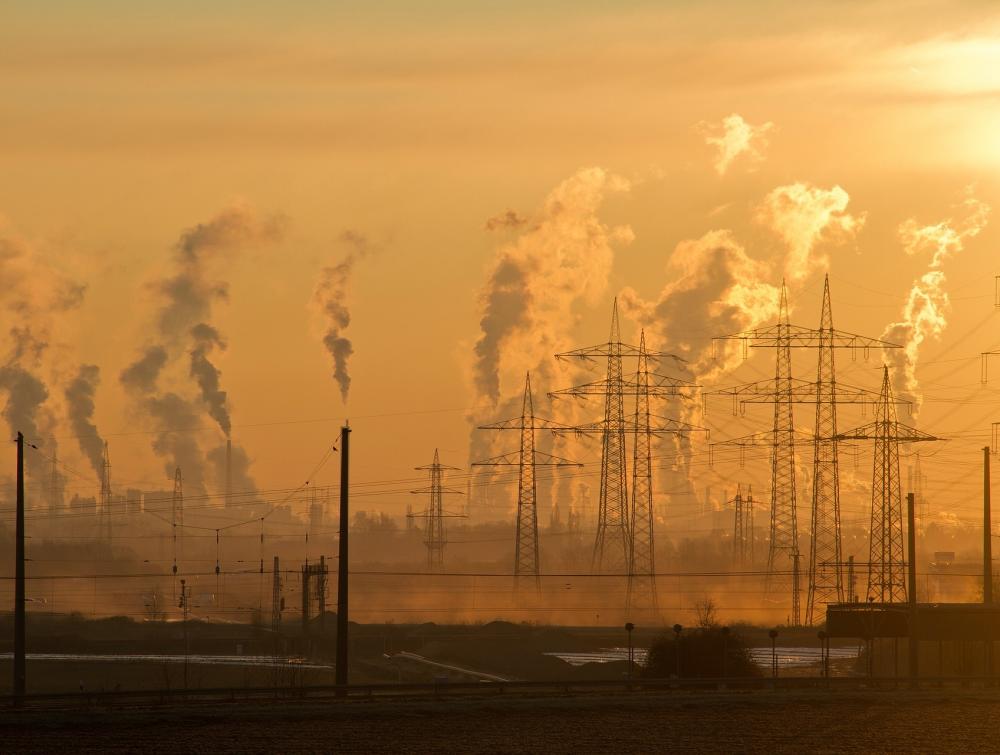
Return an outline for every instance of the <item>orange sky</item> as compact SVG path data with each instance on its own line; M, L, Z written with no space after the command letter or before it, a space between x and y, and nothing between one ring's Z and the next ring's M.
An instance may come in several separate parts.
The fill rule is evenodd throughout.
M837 326L875 336L898 318L914 281L929 269L932 251L906 252L901 227L912 217L918 229L948 221L964 247L944 260L947 327L920 346L917 374L925 399L918 426L951 439L924 471L961 517L972 517L977 484L953 479L988 440L989 422L999 420L995 380L979 385L979 353L1000 345L992 276L1000 274L996 213L972 234L968 196L993 209L1000 204L1000 14L982 3L782 3L644 4L607 8L594 4L511 5L478 11L453 2L415 10L403 4L235 3L69 3L14 3L0 31L0 240L28 256L4 267L6 312L15 323L14 303L44 295L57 274L87 286L82 303L62 314L37 297L50 344L36 368L49 387L61 457L76 471L88 470L64 417L63 389L81 361L101 366L95 421L111 445L116 481L165 487L164 463L150 450L150 418L134 412L117 376L153 338L159 302L149 284L169 274L180 233L236 205L284 219L281 239L239 245L210 264L210 277L229 284L228 300L213 303L211 320L229 346L218 359L237 440L253 458L252 474L260 489L289 488L302 482L348 415L353 423L357 481L405 479L440 446L444 460L462 467L469 461L468 408L477 403L472 367L488 278L504 248L535 262L557 258L598 265L592 276L558 267L542 273L555 342L581 345L604 340L612 297L626 290L635 317L684 277L683 243L723 229L758 267L761 284L777 285L793 250L812 230L763 210L776 188L800 185L847 201L806 247L808 263L793 287L794 320L815 324L824 270L831 272ZM366 238L373 250L356 264L348 291L351 391L344 406L309 303L322 269L344 259L346 229ZM550 344L532 339L501 347L500 395L517 396L519 376ZM720 173L715 138L731 113L765 130ZM735 421L722 406L706 419L718 440L768 426L766 409ZM764 473L726 462L694 483L721 486ZM878 354L869 365L842 360L845 379L877 386ZM168 386L196 402L197 390L182 359L174 365ZM763 354L717 382L751 379L773 369ZM519 228L487 232L486 221L511 209L528 222ZM401 514L409 497L386 493L363 504ZM222 437L200 403L204 447ZM96 491L84 476L70 479L70 493ZM647 326L665 333L672 327L645 309ZM573 452L588 462L600 453L587 445ZM863 494L844 507L862 518ZM815 368L811 357L797 361L804 377ZM846 411L845 426L865 419ZM551 205L579 207L562 216ZM337 479L333 463L322 481Z

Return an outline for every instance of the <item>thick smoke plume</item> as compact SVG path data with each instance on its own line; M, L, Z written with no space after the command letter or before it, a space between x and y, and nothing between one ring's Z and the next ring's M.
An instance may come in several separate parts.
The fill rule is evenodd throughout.
M718 375L735 367L740 357L737 350L715 353L712 338L722 334L739 332L775 320L781 288L774 286L771 265L751 258L729 230L713 230L700 238L680 242L669 259L668 274L672 280L664 288L655 302L645 302L629 288L620 295L625 311L647 328L647 336L658 350L670 352L687 360L690 374L701 382L712 382Z
M903 306L901 320L887 325L881 339L903 346L901 349L885 349L885 358L893 367L893 383L897 397L912 402L914 414L918 413L922 399L916 371L921 346L929 338L939 338L947 325L947 316L950 310L950 299L945 289L946 277L942 268L949 258L962 251L967 240L977 236L986 225L990 210L989 206L974 197L970 191L960 207L963 217L949 218L932 225L920 226L915 219L909 219L899 226L898 234L907 255L931 255L928 270L915 280Z
M100 379L100 371L98 365L84 364L79 367L77 374L65 389L65 398L68 418L73 433L76 437L81 450L99 479L103 472L103 441L93 420L95 409L95 395Z
M333 362L333 376L340 390L342 401L346 404L351 384L347 361L353 353L353 343L342 333L352 322L348 302L351 280L355 264L370 252L372 246L364 236L354 231L348 230L341 235L340 241L349 247L349 251L339 263L324 268L314 289L312 300L313 309L322 322L322 341Z
M839 186L825 189L801 182L776 188L769 193L757 210L756 219L770 227L787 245L788 251L783 273L790 284L800 283L810 275L828 268L829 258L816 250L820 242L843 243L851 239L862 229L866 214L853 215L847 212L849 194Z
M221 269L231 260L233 254L246 248L279 240L284 230L284 220L278 216L262 217L248 207L240 205L225 209L210 220L183 231L176 245L169 272L150 286L161 302L156 315L157 336L119 376L120 383L131 395L137 411L153 420L158 433L153 442L153 451L163 459L167 475L172 476L175 467L182 467L185 482L197 492L203 490L205 461L196 439L188 432L198 425L199 406L182 390L163 390L158 383L165 379L179 380L182 375L193 382L204 409L227 437L231 434L231 422L227 396L221 385L221 373L209 357L216 349L225 349L225 341L212 323L213 305L229 296ZM187 361L187 371L172 370L185 356Z
M635 238L630 226L608 227L596 215L607 195L630 191L629 181L596 167L581 170L551 191L539 213L526 223L518 238L499 249L481 296L480 334L474 347L473 381L477 398L495 407L503 395L518 396L523 388L524 372L549 373L553 354L571 347L569 337L578 318L573 307L580 301L593 305L605 291L616 245L628 244Z
M495 455L496 434L474 429L479 423L520 415L525 373L531 371L535 413L569 423L576 403L561 401L546 407L545 394L553 385L554 354L574 347L571 337L579 316L574 309L581 303L596 305L605 293L616 247L630 243L635 235L629 226L608 227L597 215L607 196L631 191L629 181L595 166L580 170L550 191L539 211L526 218L511 210L486 222L486 229L518 235L499 247L480 296L480 334L473 348L472 377L476 406L468 418L471 426L469 461L477 461ZM539 449L570 457L566 438L539 437ZM568 500L568 480L559 483ZM544 499L545 491L539 490L540 499Z
M35 375L16 364L8 364L0 368L0 389L7 391L8 397L1 414L13 432L21 431L30 442L37 442L41 435L38 420L38 413L50 395L44 383Z
M787 275L791 296L810 274L825 267L829 260L818 251L821 242L842 241L851 237L861 226L864 217L847 214L848 194L839 187L826 190L800 182L771 190L755 213L757 220L772 229L783 240L785 249L762 260L752 258L729 230L713 230L698 239L680 242L669 258L667 269L668 282L654 301L646 301L629 288L619 296L626 313L645 327L649 346L687 359L688 378L706 386L738 366L742 355L738 345L713 344L713 336L735 333L774 323L778 314L781 276ZM690 464L692 443L700 443L701 435L677 440L678 458L667 485L668 489L690 490ZM695 400L681 405L680 419L702 425L702 402Z
M767 135L774 127L774 123L766 122L756 126L747 122L738 114L734 113L724 118L720 123L702 123L698 125L705 138L706 143L715 150L713 165L719 176L724 175L736 160L742 157L745 164L752 169L763 160L763 154L768 144Z
M13 231L0 219L0 304L6 331L0 336L5 353L0 368L0 388L7 393L2 414L12 434L20 430L30 442L42 445L46 455L56 455L56 441L51 436L56 421L47 401L51 393L45 374L54 371L50 354L57 332L67 323L67 316L81 305L86 288L55 266L50 255ZM47 487L49 475L42 475L42 456L30 453L26 460L27 473Z
M225 344L217 330L205 323L200 323L193 328L191 334L196 346L191 351L190 374L196 381L201 391L202 399L205 403L209 414L217 423L227 438L231 437L231 421L227 405L227 394L221 387L220 372L208 358L214 348L225 349Z

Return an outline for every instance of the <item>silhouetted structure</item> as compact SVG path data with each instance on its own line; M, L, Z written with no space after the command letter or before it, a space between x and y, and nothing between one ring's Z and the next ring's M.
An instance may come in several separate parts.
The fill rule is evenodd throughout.
M703 429L671 419L655 417L658 422L653 424L648 401L652 397L677 397L696 386L681 379L650 373L649 362L667 359L682 361L674 355L646 350L644 332L637 347L621 342L616 300L613 307L610 340L606 343L558 354L556 358L607 359L606 379L552 392L550 396L601 397L606 401L604 421L574 426L572 432L601 434L602 440L601 484L597 528L592 563L595 571L605 573L623 572L630 578L625 600L628 607L655 610L654 531L652 513L652 476L650 460L651 435L686 433ZM625 437L634 435L632 497L628 493ZM623 360L626 356L637 358L636 379L626 379L623 374ZM631 422L624 418L624 398L627 394L636 396L636 412Z
M325 620L326 590L328 570L324 556L320 556L320 563L309 564L308 560L303 564L301 572L302 592L302 628L304 633L308 632L311 613L311 607L314 600L318 605L318 613L322 630ZM279 624L280 622L280 608L279 610ZM278 589L280 593L280 583Z
M871 348L890 349L898 345L834 329L828 275L824 287L820 327L813 329L791 324L788 318L787 292L783 281L776 325L722 337L718 340L739 340L745 348L774 348L776 352L775 378L714 392L733 397L734 411L743 403L770 403L774 405L773 427L768 442L761 433L716 444L744 447L771 446L771 523L766 585L768 594L776 594L789 584L780 576L785 558L792 562L800 553L798 542L795 467L795 432L792 406L796 403L816 404L816 424L810 438L814 451L809 582L806 612L807 624L820 620L817 603L843 601L839 496L839 465L837 451L836 407L838 403L870 403L877 394L871 391L838 383L835 376L834 349L862 350L866 355ZM792 376L791 353L792 348L813 348L819 350L816 382L797 379ZM800 596L794 577L791 582L791 622L801 624Z
M280 571L279 557L274 555L273 560L272 583L272 596L271 627L273 632L278 633L281 627L281 616L283 607L282 586Z
M903 520L898 447L900 442L920 442L938 440L934 437L898 422L887 365L883 370L883 379L875 421L839 436L839 440L872 440L874 444L868 597L880 603L904 602L906 598Z
M448 493L461 495L462 491L451 488L444 487L442 483L444 470L457 470L457 468L440 464L438 448L435 450L432 464L414 468L419 471L429 471L430 487L410 491L414 494L429 494L430 499L427 510L411 515L423 517L425 521L425 545L427 549L428 569L432 571L443 569L445 548L447 544L446 531L444 520L446 516L456 516L446 513L443 507L443 496Z
M540 563L538 535L536 468L540 466L562 467L583 465L537 450L535 446L535 430L565 428L552 421L535 416L531 391L530 374L526 374L521 416L482 426L478 429L497 430L517 430L520 435L520 446L518 452L508 453L482 461L474 462L473 466L516 466L518 470L518 489L514 567L515 589L519 589L524 578L533 580L536 589L540 589Z
M100 500L101 539L109 549L112 541L112 503L111 480L111 469L108 445L105 440L103 448L102 470Z
M749 486L745 495L742 484L739 484L735 498L732 501L734 508L734 565L739 568L746 568L753 565L754 529L753 516L754 516L752 486Z

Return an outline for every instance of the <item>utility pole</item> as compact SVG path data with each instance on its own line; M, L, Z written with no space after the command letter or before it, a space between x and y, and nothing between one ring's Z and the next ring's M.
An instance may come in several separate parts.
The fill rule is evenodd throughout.
M181 579L181 587L180 606L182 610L185 652L183 672L184 676L184 688L187 689L188 685L188 659L190 650L189 645L189 595L185 579Z
M536 469L540 466L564 467L569 466L581 467L581 464L536 450L535 443L535 430L566 427L534 415L530 378L527 373L522 403L522 414L518 417L482 426L478 429L505 430L517 430L520 434L520 447L518 452L508 453L482 461L474 462L472 466L516 466L518 470L518 491L514 564L514 588L519 591L523 579L533 580L536 591L540 589L540 566L537 513Z
M984 603L989 605L993 603L992 566L992 545L991 540L992 534L991 499L990 468L990 447L986 445L983 449L983 468L984 538L983 564L984 576Z
M848 594L847 596L848 602L852 603L856 602L856 585L854 563L854 556L852 555L848 557Z
M16 461L16 514L15 537L15 591L13 689L16 705L21 705L26 691L26 644L25 615L26 605L25 582L25 514L24 479L24 435L17 431L16 442L17 446Z
M868 593L868 599L883 603L904 603L907 596L904 571L906 563L903 548L903 523L899 458L899 443L935 441L935 437L898 422L888 369L884 365L882 386L873 422L837 436L837 440L871 440L875 444L873 470Z
M915 496L913 492L908 492L907 499L908 574L908 605L909 609L907 638L909 675L914 681L918 675L919 653L919 629L917 625L917 595L916 582L917 576L916 555Z
M340 689L338 695L346 695L346 686L348 682L348 582L349 578L348 565L349 561L348 538L349 508L349 445L351 429L346 422L341 432L340 520L339 525L337 617L335 682Z

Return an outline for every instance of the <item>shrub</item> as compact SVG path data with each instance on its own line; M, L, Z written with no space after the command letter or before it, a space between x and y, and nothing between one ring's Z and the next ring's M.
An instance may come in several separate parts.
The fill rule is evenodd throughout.
M679 661L679 676L683 678L746 677L761 676L761 670L752 660L748 646L739 632L716 626L706 626L682 631L679 639L672 633L663 635L650 646L643 675L649 678L666 678L678 676L678 657Z

